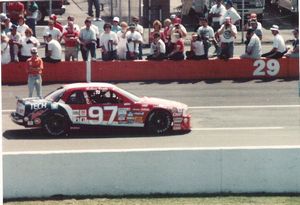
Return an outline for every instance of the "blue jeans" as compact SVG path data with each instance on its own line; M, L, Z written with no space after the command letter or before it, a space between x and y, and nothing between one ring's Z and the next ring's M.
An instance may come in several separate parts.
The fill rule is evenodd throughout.
M92 6L94 5L95 6L96 14L96 18L99 18L100 16L100 4L99 0L88 0L88 14L89 16L93 16L93 10Z
M42 98L42 94L41 90L42 84L42 79L40 74L35 75L29 74L28 79L29 96L30 97L34 96L33 95L33 91L35 87L37 95L40 98Z
M33 33L33 36L37 37L36 36L36 28L35 30L36 24L36 20L33 18L28 18L26 21L26 23L29 27L29 29L30 27Z

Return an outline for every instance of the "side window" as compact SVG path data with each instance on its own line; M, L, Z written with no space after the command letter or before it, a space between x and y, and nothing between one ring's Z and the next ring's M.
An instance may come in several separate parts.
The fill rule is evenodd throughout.
M86 104L86 102L83 94L82 91L76 91L70 95L66 103L67 104Z
M119 98L114 92L107 90L91 90L87 92L89 93L88 94L90 99L93 104L113 104L122 103L122 102Z

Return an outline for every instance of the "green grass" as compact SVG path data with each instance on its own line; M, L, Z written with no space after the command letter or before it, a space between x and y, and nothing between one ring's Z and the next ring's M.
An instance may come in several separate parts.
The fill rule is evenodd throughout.
M300 205L300 196L295 197L285 197L279 196L277 197L172 197L142 198L106 198L84 199L77 199L55 200L47 200L25 201L7 202L3 204L8 205Z

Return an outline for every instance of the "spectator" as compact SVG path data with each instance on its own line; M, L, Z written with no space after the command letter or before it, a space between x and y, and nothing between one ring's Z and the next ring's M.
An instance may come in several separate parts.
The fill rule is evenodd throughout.
M13 2L9 3L7 8L10 19L12 23L16 25L18 24L19 16L24 16L25 9L24 4L19 1L17 2Z
M51 14L50 19L51 20L53 21L53 24L55 28L56 28L61 32L63 32L63 27L61 23L57 21L57 16L55 14Z
M79 32L80 32L80 28L78 24L75 24L75 18L72 16L68 16L67 19L67 24L63 26L63 32L66 32L68 27L69 27L69 24L72 23L73 25L73 27L74 31Z
M111 32L112 31L116 33L119 31L121 31L121 26L119 26L119 21L120 21L119 17L114 17L113 20Z
M245 54L241 55L240 58L260 59L262 52L261 42L259 38L255 33L254 29L250 28L249 27L246 36L247 34L247 39L249 39L249 43L246 44L246 49Z
M44 59L43 57L44 62L55 63L61 62L62 50L60 43L55 39L53 39L51 34L49 33L48 32L47 38L48 46L48 50Z
M60 41L62 34L59 29L55 28L54 26L54 22L53 20L49 20L48 22L48 26L44 29L43 34L45 42L47 42L47 38L49 33L51 34L52 38L58 41Z
M293 58L299 58L299 32L298 28L296 28L293 30L293 34L295 38L293 41L293 48L289 50L287 54L286 53L286 57Z
M63 33L63 39L65 43L65 61L70 61L71 58L73 62L78 60L78 52L79 36L79 32L74 29L74 25L72 21L68 22L69 26L67 29L67 31Z
M17 27L16 25L12 25L11 30L11 32L7 35L9 39L10 50L10 54L11 60L13 63L14 61L18 62L19 60L18 53L19 55L19 48L21 45L21 34L17 32Z
M0 22L3 23L5 19L7 19L8 18L6 14L4 13L0 13Z
M279 27L276 25L272 25L271 29L270 29L274 37L273 42L273 47L271 51L264 54L261 56L263 57L277 59L282 57L286 52L287 51L286 46L284 40L280 34L279 33Z
M262 40L262 36L263 32L262 33L261 25L259 29L259 24L257 23L260 23L256 21L258 20L252 19L250 22L250 26L254 31L257 36L258 36L260 40Z
M27 61L27 59L31 57L31 48L36 47L38 47L40 44L37 38L36 38L31 34L33 34L31 29L29 27L25 32L25 36L21 37L21 42L20 40L21 46L19 61L23 62Z
M101 21L102 20L100 16L100 4L99 0L88 0L88 14L90 17L94 17L93 12L93 5L94 5L96 12L96 19L94 20L99 21Z
M225 7L222 3L222 0L218 0L215 2L217 3L213 5L209 12L209 18L212 18L212 27L215 33L218 29L219 29L222 23L223 17L226 12L226 8Z
M202 41L204 46L205 54L206 58L208 58L208 52L211 45L211 42L215 47L215 52L216 54L218 50L217 43L214 37L214 32L213 28L208 25L208 20L205 18L201 18L200 21L202 26L198 28L197 33L200 38Z
M126 33L128 28L128 24L125 22L121 22L121 31L118 31L117 33L118 41L117 54L119 59L122 60L126 60L126 54L127 46L126 48L127 42Z
M9 39L3 32L1 35L1 64L7 64L11 62L10 52Z
M108 23L105 23L103 27L104 31L100 36L100 45L102 52L102 60L107 61L115 60L118 59L117 54L117 50L118 40L117 35L115 32L111 31L112 26Z
M88 17L85 21L85 27L83 27L80 31L80 38L79 36L80 44L80 48L83 60L86 61L88 60L88 56L90 52L92 60L96 60L96 34L95 30L91 28L91 21Z
M241 20L241 18L237 11L236 10L233 6L233 4L232 0L227 0L225 4L227 11L225 13L223 17L222 23L224 23L226 21L226 17L230 17L231 19L232 24L237 25L238 25L240 20Z
M127 41L126 46L127 50L126 55L126 59L129 60L134 60L138 59L139 49L139 45L142 44L143 40L142 35L137 31L136 30L136 25L133 23L132 22L129 26L129 29L126 33L126 37Z
M21 36L25 36L25 30L29 28L29 26L25 24L25 20L23 16L20 16L18 21L18 25L17 32L21 34Z
M179 33L181 37L179 38L185 38L187 34L187 30L186 29L181 23L181 19L177 17L173 20L173 24L172 28L171 28L169 33L171 41L171 45L170 47L171 51L173 51L175 46L175 50L176 48L176 43L178 40L178 35L175 33Z
M161 34L159 33L154 33L153 36L154 39L153 40L150 47L150 54L147 58L147 60L162 60L166 58L166 49L165 44L161 38L160 39Z
M181 37L181 33L177 32L173 34L176 39L176 42L174 47L172 51L168 56L168 59L173 60L183 60L184 58L184 43L182 38Z
M7 35L10 31L11 26L13 25L10 20L10 18L6 18L4 21L4 29L3 30L4 34L6 34Z
M155 20L153 23L153 31L150 32L149 39L149 44L151 44L152 43L154 39L154 35L155 33L159 33L160 34L160 38L164 43L165 41L164 33L165 32L161 31L162 25L160 21L159 20Z
M38 10L39 12L38 8L39 10L38 6L35 1L30 1L32 2L28 2L29 4L26 11L26 23L33 32L33 36L37 37L36 36L36 32L35 28L38 15Z
M190 51L188 51L186 52L187 60L196 60L207 59L207 56L205 54L204 44L202 39L196 34L198 33L193 33L192 36L191 46Z
M27 65L26 69L28 76L28 83L29 93L29 97L32 97L34 89L36 90L37 97L42 98L42 76L41 78L42 71L44 68L42 59L38 57L38 52L36 47L32 47L34 48L31 48L31 55L32 55L27 61Z
M221 51L219 55L219 58L222 59L228 59L233 57L234 49L234 44L233 44L237 34L237 29L235 25L231 23L231 19L230 17L226 17L226 21L224 23L221 27L216 34L216 36L220 39L221 47Z
M90 17L86 18L89 19L91 22L91 29L93 29L95 31L96 35L96 42L97 48L100 48L100 34L98 26L94 25L93 23L93 19Z
M164 27L163 31L165 40L166 50L166 54L169 54L171 51L172 50L171 41L170 35L171 31L171 25L172 23L170 19L165 19L164 22Z
M132 22L136 24L136 28L135 28L137 32L139 32L141 34L142 38L143 39L144 39L143 34L144 34L144 30L143 26L139 24L139 18L135 16L132 17ZM142 42L138 44L138 51L139 49L138 59L140 59L141 61L143 54L142 50L143 46L142 44L143 40L141 41Z

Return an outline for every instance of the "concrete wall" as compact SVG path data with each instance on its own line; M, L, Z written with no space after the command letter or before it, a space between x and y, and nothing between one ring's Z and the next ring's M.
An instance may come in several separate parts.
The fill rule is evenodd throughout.
M46 197L57 194L70 195L118 195L151 194L155 193L166 194L225 193L223 192L244 193L264 192L271 193L300 192L300 148L290 148L244 149L224 149L144 150L96 151L62 153L64 152L48 153L4 153L4 198L31 197Z

